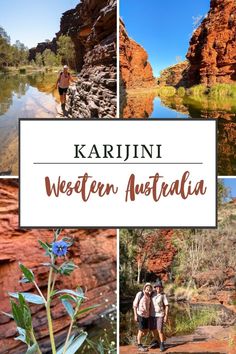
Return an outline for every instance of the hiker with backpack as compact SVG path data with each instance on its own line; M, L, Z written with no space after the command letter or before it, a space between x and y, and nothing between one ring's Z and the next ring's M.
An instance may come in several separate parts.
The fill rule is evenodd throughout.
M152 286L150 283L146 283L143 288L143 291L140 291L137 293L133 303L134 317L136 323L137 321L139 326L137 338L138 346L138 350L142 352L146 352L149 350L143 346L142 343L142 339L147 333L149 329L149 322L150 312L151 302Z
M60 72L58 79L56 83L56 89L57 87L59 92L60 98L61 106L63 113L65 109L66 100L66 97L67 91L71 82L76 82L72 77L69 71L68 70L68 66L64 64L63 71Z
M164 325L167 321L168 317L168 300L164 291L162 282L159 279L154 285L154 290L151 295L151 304L150 313L149 328L152 332L154 337L154 341L151 343L150 348L157 348L159 345L159 339L160 341L160 350L162 353L165 349L164 342L164 330L163 332Z

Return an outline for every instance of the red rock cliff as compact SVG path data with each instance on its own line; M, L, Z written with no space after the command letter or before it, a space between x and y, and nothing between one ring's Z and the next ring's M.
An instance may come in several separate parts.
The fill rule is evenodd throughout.
M81 0L75 9L67 12L63 14L61 21L60 31L57 35L64 34L69 35L74 42L76 50L77 69L80 71L79 76L79 82L75 90L71 89L69 93L69 118L112 118L116 116L116 18L116 0Z
M158 78L158 82L160 86L171 85L169 86L179 87L183 86L184 88L187 84L188 76L189 65L188 61L183 61L167 68L162 71L160 77Z
M200 26L194 33L190 42L190 45L187 57L191 64L189 74L189 84L192 85L200 83L211 85L217 83L230 83L236 81L236 0L211 0L210 10Z
M148 55L144 48L142 47L128 36L124 23L121 20L120 25L120 63L121 77L123 81L125 89L142 88L146 88L155 87L156 85L155 79L153 75L152 67L148 61Z
M164 230L164 228L161 232L163 245L162 243L162 250L160 250L148 260L148 264L147 267L148 271L155 274L155 276L159 276L163 281L171 280L171 266L177 251L174 247L172 243L173 234L173 230Z
M0 180L0 301L0 310L8 312L10 311L8 291L29 291L33 290L32 284L18 284L21 276L17 262L21 262L34 271L38 282L44 294L47 286L47 278L48 268L40 264L48 261L38 244L37 239L50 242L52 238L52 231L48 230L23 230L18 228L18 186L16 180ZM87 294L88 300L85 305L104 303L104 299L108 299L108 306L116 301L115 291L116 287L116 239L115 230L65 230L64 232L73 236L75 242L69 254L69 258L73 259L79 268L70 277L58 278L56 285L57 289L70 288L74 289L79 285L87 289ZM16 327L13 321L0 313L0 354L20 354L25 352L24 348L21 344L13 339L16 334ZM36 335L43 349L43 353L48 353L48 347L49 345L47 323L43 306L32 305L33 319ZM69 324L68 317L65 312L63 306L55 299L52 304L52 314L57 343L61 342L65 339L66 329ZM98 310L85 317L80 320L80 325L83 326L91 323L102 310L103 312L106 306L100 306Z

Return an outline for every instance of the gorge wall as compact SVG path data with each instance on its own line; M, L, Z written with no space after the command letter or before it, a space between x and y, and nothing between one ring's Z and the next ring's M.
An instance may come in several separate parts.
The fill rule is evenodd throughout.
M167 68L162 71L160 76L158 79L158 84L161 86L172 86L177 87L177 88L182 86L185 87L188 85L188 79L189 63L186 59L186 61L181 62Z
M14 180L0 180L0 298L0 311L10 312L8 291L33 291L32 284L20 284L21 273L17 262L21 262L34 271L37 280L43 292L46 293L48 268L40 264L48 261L38 244L37 239L50 242L52 238L52 230L23 230L18 228L18 182ZM85 306L96 304L104 304L90 314L81 318L79 322L81 327L91 324L107 308L116 302L115 292L116 288L116 239L115 230L63 230L64 234L73 236L74 244L69 253L69 258L73 260L78 267L70 277L57 278L56 288L60 289L69 288L74 289L79 285L87 289L87 299ZM23 354L25 347L13 339L16 334L16 326L10 318L0 314L0 354ZM43 353L50 353L49 346L47 323L43 306L32 305L33 319L36 335L43 349ZM63 306L56 300L52 301L52 314L57 343L63 342L69 322Z
M61 33L70 35L75 44L78 70L80 70L78 84L70 89L68 103L69 118L112 118L116 116L116 85L117 87L116 75L116 0L82 0L74 11L65 13L61 20Z
M150 63L148 61L148 55L144 48L137 43L128 36L124 23L120 20L120 63L121 77L123 81L125 89L146 88L155 87L156 83Z
M155 279L154 278L158 277L165 281L172 281L171 276L171 269L173 261L177 251L174 247L172 242L173 236L173 230L164 230L164 228L161 232L162 235L163 249L159 251L154 255L149 258L147 266L148 271L154 275L153 281L157 280Z
M119 35L120 39L120 53L119 57L120 63L120 115L123 116L127 98L126 90L139 88L152 88L156 86L156 81L153 75L152 67L148 61L148 55L144 48L137 43L129 37L125 27L124 22L120 19L120 31Z
M200 83L210 85L217 83L231 83L236 81L236 4L235 0L211 0L210 6L210 10L201 24L195 31L190 42L190 46L187 54L187 58L190 62L189 79L189 86Z

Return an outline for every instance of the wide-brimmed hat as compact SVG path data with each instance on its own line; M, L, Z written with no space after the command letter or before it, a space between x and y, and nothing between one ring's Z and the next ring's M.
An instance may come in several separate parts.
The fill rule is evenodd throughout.
M159 287L163 288L163 285L161 280L157 280L153 287L155 287L153 288Z
M146 283L143 288L143 292L146 288L146 287L151 286L149 287L153 288L151 283Z
M68 66L66 65L63 66L64 69L68 69Z

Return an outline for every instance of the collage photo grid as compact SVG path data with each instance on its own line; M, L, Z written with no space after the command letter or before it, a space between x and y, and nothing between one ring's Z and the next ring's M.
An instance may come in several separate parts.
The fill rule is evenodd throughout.
M144 352L157 353L236 354L236 0L145 0L50 0L34 1L0 0L0 354L128 354ZM145 120L216 120L217 127L217 228L212 228L89 228L20 228L19 223L19 123L21 118L51 120L102 119ZM37 203L31 206L37 214Z

